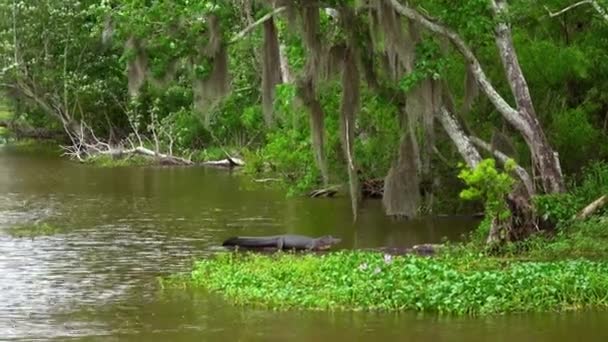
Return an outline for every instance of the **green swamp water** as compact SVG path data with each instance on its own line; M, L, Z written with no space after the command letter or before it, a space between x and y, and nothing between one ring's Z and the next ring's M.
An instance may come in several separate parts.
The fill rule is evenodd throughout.
M81 165L46 154L17 152L8 147L0 147L0 340L188 341L367 341L388 339L399 341L608 341L608 313L589 312L560 314L514 315L480 318L447 318L429 314L295 311L282 312L234 306L218 297L196 290L160 291L155 277L189 270L193 260L215 254L224 238L235 235L277 234L287 232L313 235L332 234L344 238L341 247L409 246L416 243L437 242L444 236L455 240L475 225L477 221L461 217L395 222L383 217L380 201L367 201L357 223L353 225L348 199L286 199L283 193L222 170L199 168L123 168L105 169ZM10 235L10 226L48 221L61 227L60 234L30 238Z

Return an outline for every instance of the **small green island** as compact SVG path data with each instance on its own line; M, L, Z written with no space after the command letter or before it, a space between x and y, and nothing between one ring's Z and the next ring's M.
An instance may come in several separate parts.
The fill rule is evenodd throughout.
M218 293L235 304L259 306L274 309L350 310L395 311L407 310L462 315L482 315L518 312L545 312L608 308L608 217L595 218L571 224L552 237L539 236L520 242L506 244L498 251L488 252L476 231L466 243L446 244L432 256L421 256L416 254L396 255L374 251L341 251L319 254L304 254L284 252L269 255L250 252L228 252L196 262L191 273L162 278L160 282L165 287L195 287Z

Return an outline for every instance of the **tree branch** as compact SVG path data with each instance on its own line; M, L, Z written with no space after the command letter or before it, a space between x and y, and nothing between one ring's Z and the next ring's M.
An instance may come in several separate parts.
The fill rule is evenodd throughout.
M547 6L544 6L548 13L550 17L555 17L580 6L588 4L592 6L600 15L604 20L608 21L608 10L602 7L597 1L593 0L584 0L568 6L557 12L551 12Z
M508 103L496 90L485 73L480 63L472 51L460 36L454 31L438 23L432 21L413 8L403 5L397 0L390 0L391 6L400 14L418 23L430 31L446 37L456 48L470 65L473 74L480 88L486 95L500 113L516 128L520 131L526 132L529 131L529 126L517 110L508 104Z
M470 138L465 134L463 128L455 117L449 112L445 106L442 106L436 114L445 131L456 146L460 154L468 165L468 166L472 168L476 167L482 159L481 156L475 147L471 142Z
M500 151L493 149L491 145L481 139L477 137L472 136L470 139L472 143L481 148L491 153L499 160L504 164L508 161L506 160L513 159L508 156ZM515 172L522 182L527 191L529 196L531 197L535 194L534 185L530 176L526 170L522 167L516 163Z
M254 29L258 26L262 24L274 16L286 10L286 7L280 7L275 9L271 12L265 15L261 18L259 19L255 22L249 25L244 29L238 33L232 38L228 44L233 44L237 42L248 34Z
M591 1L591 4L594 8L603 18L605 20L608 22L608 10L599 5L597 1Z
M560 15L579 6L587 4L589 4L593 1L589 0L583 0L571 5L566 7L559 11L554 13L550 11L548 7L546 6L543 7L548 11L550 17L555 17Z

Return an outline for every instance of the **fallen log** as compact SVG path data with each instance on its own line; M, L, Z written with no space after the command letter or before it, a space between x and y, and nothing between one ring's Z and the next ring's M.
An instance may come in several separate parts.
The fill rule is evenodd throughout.
M604 206L608 203L608 195L604 195L595 200L584 208L577 214L576 218L580 220L586 219Z
M97 151L98 154L109 155L115 158L122 158L128 155L140 155L157 159L160 164L169 165L192 165L193 163L191 160L183 158L156 152L142 146L140 146L130 149L120 149L110 148L106 150L101 150Z
M206 161L201 164L208 166L224 167L228 168L241 167L245 165L244 161L238 158L227 156L227 158L219 160L211 161Z
M262 179L254 179L254 182L261 183L274 182L278 182L282 180L279 178L264 178Z

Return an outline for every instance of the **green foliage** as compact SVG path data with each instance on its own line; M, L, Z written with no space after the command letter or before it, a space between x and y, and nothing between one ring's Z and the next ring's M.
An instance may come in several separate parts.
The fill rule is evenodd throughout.
M578 170L580 166L586 162L593 152L603 152L598 150L598 144L601 144L601 133L590 121L587 113L582 108L568 109L554 113L554 117L551 127L551 140L561 155L569 156L565 160L563 167L567 170Z
M563 223L555 236L548 236L538 234L527 240L515 243L510 243L505 250L505 256L511 255L518 258L525 258L539 260L573 259L582 258L605 260L608 258L608 219L605 217L593 217L584 221L574 221L567 223Z
M597 161L599 162L594 162L582 169L582 176L580 180L576 182L572 191L574 195L582 199L587 204L603 195L608 194L608 161Z
M11 119L12 117L12 115L6 105L0 103L0 121L7 121Z
M535 196L533 200L534 202L535 208L542 219L555 223L567 222L573 218L581 206L581 201L577 197L570 193L566 193L564 194L557 194L541 195Z
M424 6L427 7L445 23L457 31L474 46L490 45L494 42L493 31L494 25L494 21L490 12L490 7L487 0L474 0L462 2L456 2L448 0L433 0L431 1L424 1Z
M508 173L514 169L515 163L511 160L505 164L505 172L501 172L496 169L494 159L484 159L473 169L463 168L458 177L464 181L468 188L463 190L460 194L461 198L467 200L474 200L481 199L484 203L485 211L487 215L503 220L507 219L510 214L505 202L506 195L510 192L514 184L514 180Z
M226 154L225 154L224 150L218 147L210 147L200 151L193 156L192 160L196 162L208 161L215 160L220 160L226 158Z
M583 169L582 174L579 181L573 183L569 192L562 194L539 195L534 198L534 204L538 214L544 219L554 223L568 224L568 221L574 217L577 213L587 205L601 196L608 194L608 163L601 161L592 163ZM601 214L606 212L605 207L596 214Z
M316 166L309 137L310 133L306 130L300 130L291 129L281 131L271 132L267 138L268 142L262 151L262 160L269 162L271 173L276 173L282 175L286 180L292 184L289 191L290 194L302 193L312 188L319 183L319 179L320 175Z
M381 97L367 93L363 95L362 107L358 117L358 138L355 143L355 153L360 170L362 179L383 178L390 167L398 147L401 131L398 119L398 114L396 106Z
M0 121L8 122L12 116L8 109L5 106L5 105L0 102ZM0 144L4 143L8 138L9 134L8 130L4 127L0 127Z
M435 80L439 80L449 60L443 57L442 57L440 48L438 44L429 40L421 43L416 46L416 60L414 70L403 77L399 82L399 88L405 92L409 91L413 88L421 81L429 78Z
M480 315L510 312L571 310L587 307L606 307L608 303L608 264L604 262L578 261L536 262L509 262L481 259L472 254L453 257L448 255L435 258L408 256L395 257L369 252L338 252L320 256L284 254L265 256L251 254L241 255L233 253L219 255L214 258L197 262L191 274L191 285L218 292L237 304L253 304L279 309L295 308L353 310L411 310L462 315Z
M294 83L277 86L275 107L276 123L272 128L265 127L260 102L262 28L258 26L241 39L228 45L231 92L205 123L193 110L192 77L206 77L211 70L212 62L201 49L210 41L208 22L214 15L219 19L223 43L229 41L254 20L271 11L269 4L254 4L247 12L239 1L123 1L71 0L45 2L45 6L36 6L36 1L16 1L16 22L13 24L13 2L0 3L0 78L1 84L16 85L33 80L41 98L60 108L67 99L69 111L76 121L84 119L100 139L106 139L112 134L119 140L128 136L135 141L134 130L147 142L156 133L163 153L172 146L173 152L199 160L217 157L221 148L233 147L245 154L249 172L267 172L283 177L295 194L320 184L311 150L308 112L296 105ZM498 20L511 22L516 50L541 122L552 145L559 151L564 173L576 175L590 159L602 160L608 155L604 125L608 103L608 65L605 61L608 48L608 25L598 16L588 16L592 9L582 5L557 18L548 18L544 5L555 11L565 5L561 0L535 2L511 1L509 15ZM427 32L421 33L422 42L416 45L415 70L398 81L387 79L381 46L370 47L367 11L357 11L352 32L321 10L319 37L324 46L339 43L352 36L372 67L382 91L362 84L361 107L356 120L355 155L362 179L384 177L394 158L399 138L399 114L393 91L408 91L426 77L448 81L458 111L462 100L465 65L460 55ZM494 40L495 19L487 0L462 1L427 0L408 3L452 29L469 44L495 87L509 101L511 91L506 82ZM339 138L340 85L334 81L318 84L318 92L326 117L325 151L332 183L347 180ZM151 75L162 78L173 61L180 60L175 77L163 86L144 85L136 104L129 101L125 63L135 57L134 51L125 50L125 43L130 36L141 37ZM299 30L294 30L281 14L274 19L293 77L303 74L308 53ZM473 132L487 140L496 129L508 127L489 101L480 95L464 119ZM64 129L59 120L30 99L17 103L15 94L7 92L17 119L37 127ZM592 188L589 194L538 198L539 208L554 219L561 220L591 197ZM500 183L471 185L464 195L481 199L493 216L505 213L498 203L507 186ZM453 170L434 161L433 168L438 171L442 186L435 201L444 208L455 207L455 193L460 185L454 178ZM448 160L444 165L452 165L460 158L444 134L437 132L437 147ZM518 156L512 156L524 167L530 168L528 148L520 136L512 135ZM114 30L110 41L101 42L107 19L111 19ZM361 1L330 1L330 7L359 6ZM14 33L18 39L21 69L15 63ZM0 136L7 136L7 131L0 128ZM185 66L187 60L195 65L191 68Z

